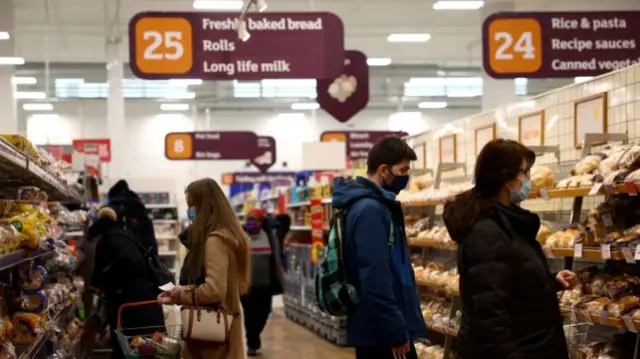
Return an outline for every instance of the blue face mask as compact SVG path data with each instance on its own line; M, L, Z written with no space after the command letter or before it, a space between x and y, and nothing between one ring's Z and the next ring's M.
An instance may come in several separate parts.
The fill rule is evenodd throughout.
M528 198L531 192L532 186L531 181L527 178L526 178L522 180L522 185L520 189L520 190L514 192L513 190L511 193L511 203L514 204L518 204Z
M383 186L383 190L384 189L393 193L397 195L399 192L405 189L409 181L409 175L394 175L394 179L390 185Z
M195 207L189 207L187 211L187 217L190 221L194 221L196 217L196 212Z

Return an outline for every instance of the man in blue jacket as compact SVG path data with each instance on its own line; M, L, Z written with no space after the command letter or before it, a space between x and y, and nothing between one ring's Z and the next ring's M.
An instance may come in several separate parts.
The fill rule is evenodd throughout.
M332 207L347 209L344 232L344 259L348 282L358 288L360 300L354 313L349 315L347 323L347 343L356 348L356 359L394 359L398 358L417 359L413 339L426 337L426 328L422 315L405 234L403 212L395 196L407 185L410 162L417 159L415 152L401 139L396 137L387 137L375 144L368 154L367 163L367 176L351 180L335 180ZM390 234L394 240L390 246Z

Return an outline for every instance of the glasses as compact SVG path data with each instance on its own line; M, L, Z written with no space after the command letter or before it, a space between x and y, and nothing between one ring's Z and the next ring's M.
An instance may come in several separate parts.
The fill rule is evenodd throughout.
M522 168L521 167L520 172L523 174L528 178L530 177L530 168Z

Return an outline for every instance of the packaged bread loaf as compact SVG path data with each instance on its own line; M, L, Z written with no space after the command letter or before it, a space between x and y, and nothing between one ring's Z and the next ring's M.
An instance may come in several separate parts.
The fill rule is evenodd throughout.
M534 167L531 172L530 179L534 191L544 188L553 188L555 184L554 174L550 168L545 166L540 166L538 167Z
M630 311L638 307L640 301L637 296L632 295L628 295L608 304L607 307L607 311L609 315L618 318Z
M572 171L572 175L578 175L593 174L597 170L600 163L607 156L599 152L599 154L589 155L585 157L576 165Z
M536 238L539 244L544 246L547 240L547 239L552 233L548 226L542 224L539 229Z

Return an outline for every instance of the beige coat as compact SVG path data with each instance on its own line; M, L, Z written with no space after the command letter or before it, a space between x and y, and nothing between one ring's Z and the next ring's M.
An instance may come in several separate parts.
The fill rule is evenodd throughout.
M236 257L234 252L226 243L223 236L229 236L224 232L214 232L207 239L205 245L205 283L195 289L198 303L206 304L220 303L225 310L236 315L230 330L230 343L225 344L195 341L184 341L183 359L241 359L245 358L243 331L242 328L243 324L242 311L240 299ZM182 302L186 304L192 304L192 287L183 291Z

